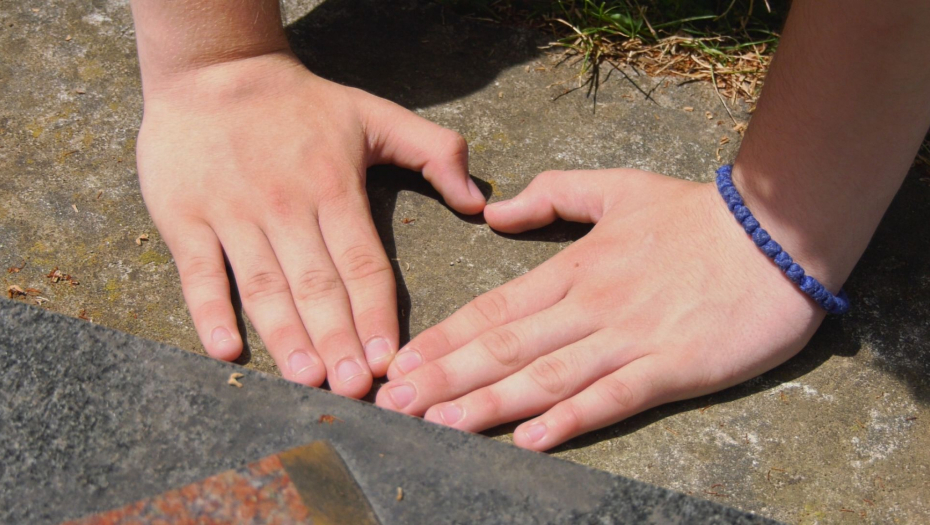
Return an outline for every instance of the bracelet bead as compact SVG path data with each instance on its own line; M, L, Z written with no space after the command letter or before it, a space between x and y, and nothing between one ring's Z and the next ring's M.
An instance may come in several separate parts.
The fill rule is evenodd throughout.
M830 314L840 315L847 312L850 306L848 297L843 289L835 296L829 291L815 278L806 274L802 267L795 262L791 257L761 226L746 206L732 180L732 165L723 165L717 171L716 183L718 190L735 218L763 253L770 258L783 273L805 293Z

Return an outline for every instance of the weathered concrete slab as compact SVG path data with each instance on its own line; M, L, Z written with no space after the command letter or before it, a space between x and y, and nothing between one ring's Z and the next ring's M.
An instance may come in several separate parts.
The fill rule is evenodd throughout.
M239 367L0 299L0 451L0 523L54 523L118 507L320 438L334 444L383 523L767 523L771 521L698 499L494 442L484 437L454 431L316 389L304 388L259 372L247 371L239 389L227 384L227 377ZM331 423L319 420L324 414L336 417ZM397 488L405 495L398 501Z
M573 442L554 453L560 457L790 522L841 522L850 520L918 522L930 520L930 435L927 431L930 363L930 189L924 172L912 172L847 288L853 298L853 314L827 322L806 350L784 366L752 382L709 397L660 408ZM3 274L3 283L42 289L48 309L76 317L83 311L95 322L197 352L201 351L183 303L173 264L144 210L134 173L133 152L141 105L130 16L125 1L68 2L33 0L0 5L0 267L27 265L19 274ZM556 63L537 48L545 39L533 33L462 20L430 3L329 0L312 10L312 2L285 1L293 44L314 70L335 80L360 86L414 108L422 115L462 133L470 140L472 173L488 182L493 199L515 195L536 173L548 169L637 167L695 180L710 180L721 136L732 139L719 154L725 159L735 154L739 138L711 87L630 75L645 90L654 88L654 104L616 73L601 87L596 114L581 90L553 101L577 70ZM369 183L375 220L396 266L405 334L419 333L474 297L540 264L585 230L564 226L515 239L498 236L481 223L454 216L412 173L376 168ZM276 373L260 342L251 334L251 368ZM44 276L56 265L79 280L79 286L51 285ZM152 240L139 247L133 240L147 232ZM499 440L508 440L507 429L498 429Z

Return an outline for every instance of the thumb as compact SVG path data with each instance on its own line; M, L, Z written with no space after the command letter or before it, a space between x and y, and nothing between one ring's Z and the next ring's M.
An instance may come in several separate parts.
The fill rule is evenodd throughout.
M535 177L526 189L512 199L501 201L488 205L485 209L484 216L489 225L496 230L508 233L518 233L550 224L558 218L574 222L596 223L601 217L605 208L603 187L597 173L584 171L564 172L551 171L542 173Z
M457 211L466 214L481 213L486 201L480 190L468 174L468 149L466 141L461 135L429 121L398 105L378 98L371 107L366 120L366 128L369 144L370 164L392 164L405 168L422 172L424 177L441 194L448 205Z

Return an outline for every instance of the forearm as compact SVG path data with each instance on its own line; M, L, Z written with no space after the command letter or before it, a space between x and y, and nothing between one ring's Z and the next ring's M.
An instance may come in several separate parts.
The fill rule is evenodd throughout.
M288 46L282 25L278 0L132 0L131 5L135 26L144 91L157 90L180 74L212 64L287 50Z
M763 93L735 163L734 178L748 205L766 229L813 275L835 293L852 271L909 168L930 123L930 68L926 67L930 49L930 4L915 0L877 5L867 0L795 0Z

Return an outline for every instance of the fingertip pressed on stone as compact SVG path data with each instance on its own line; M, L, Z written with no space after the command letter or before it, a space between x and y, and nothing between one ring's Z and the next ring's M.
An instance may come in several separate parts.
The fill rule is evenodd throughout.
M414 349L407 349L398 353L395 359L395 364L397 368L401 373L405 374L409 373L423 364L423 359L420 353Z
M464 415L464 410L454 403L450 403L440 408L439 413L440 417L445 425L452 425L463 419Z
M373 337L365 344L364 351L367 359L369 363L374 363L379 362L391 356L393 353L390 343L383 337Z
M337 377L341 383L345 383L359 376L364 374L364 371L360 365L352 359L345 359L336 365L336 371Z
M289 355L287 359L287 364L290 371L293 376L299 376L310 369L314 368L319 363L309 353L303 350L294 350Z
M524 434L530 442L535 443L539 441L546 435L547 431L547 426L542 422L534 422L525 428L523 431Z
M221 326L213 329L211 333L211 338L212 348L214 356L233 356L239 351L239 342L227 328Z

